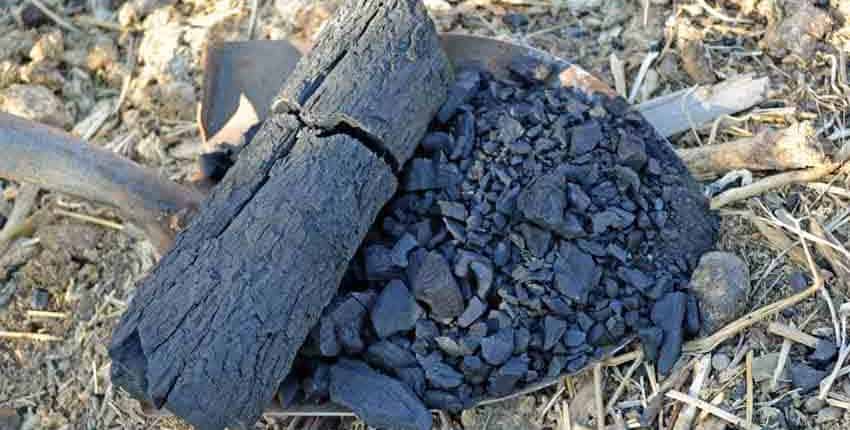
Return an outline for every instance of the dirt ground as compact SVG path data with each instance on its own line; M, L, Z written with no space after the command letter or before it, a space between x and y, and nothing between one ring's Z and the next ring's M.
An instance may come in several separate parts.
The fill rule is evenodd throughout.
M441 30L492 36L537 47L580 64L614 87L611 56L622 59L629 91L648 53L658 52L635 95L635 103L697 85L708 85L747 73L771 78L768 98L753 109L672 138L670 143L681 148L720 143L799 123L809 124L824 153L837 158L848 136L848 53L850 49L850 0L424 0ZM309 45L338 1L294 0L42 0L35 3L54 12L51 18L29 1L0 0L0 109L57 126L150 167L175 180L188 181L202 144L194 119L202 81L201 55L209 41L246 39L251 35L252 11L256 7L255 39L290 39ZM36 429L187 428L178 419L145 416L136 402L110 386L107 347L111 331L130 299L137 281L156 263L152 246L124 227L112 210L60 195L42 192L26 230L0 259L0 331L48 335L41 338L15 339L0 337L0 429ZM834 235L838 260L850 262L844 247L850 239L848 175L843 168L815 181L832 185L828 192L810 184L785 186L733 204L722 211L722 236L717 248L737 254L747 263L751 276L746 307L755 309L794 294L796 274L812 275L798 257L801 249L795 237L777 230L759 231L747 216L785 212L809 225L816 220ZM556 387L494 406L481 407L439 423L447 428L486 429L578 429L594 413L589 371ZM835 380L827 407L811 399L818 393L801 393L784 380L775 388L766 381L754 385L753 421L767 428L850 428L850 380L846 375ZM747 409L745 372L735 370L750 350L756 358L779 352L783 341L758 323L713 351L733 361L726 371L712 370L700 396L743 418ZM629 428L655 380L643 367L626 378L630 363L603 369L605 400L624 379L626 388L614 410L626 424L609 417L611 428ZM768 320L795 324L809 333L837 340L825 295L816 295ZM255 427L273 429L308 429L365 428L356 419L266 418ZM848 301L849 271L815 253L817 266L826 273L826 290L837 308ZM0 180L0 219L8 218L20 186ZM663 403L661 428L669 428L682 405L669 399ZM806 348L793 344L788 361L804 360ZM717 421L698 419L697 428L718 429ZM97 222L83 221L67 213L92 216ZM576 422L566 427L566 415Z

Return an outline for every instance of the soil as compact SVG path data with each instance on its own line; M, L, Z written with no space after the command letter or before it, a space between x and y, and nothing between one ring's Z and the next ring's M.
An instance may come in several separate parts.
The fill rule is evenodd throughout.
M748 73L771 77L769 100L749 112L722 121L714 134L709 126L670 138L675 148L717 143L755 134L766 127L784 127L803 120L812 123L826 152L831 153L845 142L847 117L846 54L850 49L847 1L760 0L605 2L589 0L550 1L426 0L441 31L457 31L504 38L530 44L580 64L613 87L610 55L623 59L629 90L648 51L661 50L635 97L638 102L697 84ZM195 172L202 141L193 120L202 80L202 48L211 40L245 39L248 35L251 2L194 0L177 3L169 0L115 2L41 1L81 32L68 31L28 3L13 0L0 5L0 107L29 107L27 100L37 97L38 111L20 108L17 112L65 128L182 182ZM124 428L188 428L177 419L146 416L125 393L111 389L107 342L137 283L156 261L150 245L126 228L121 231L57 214L57 208L120 223L110 210L44 192L33 219L33 228L0 259L0 330L57 335L61 341L0 340L0 428L55 429ZM747 263L752 279L746 305L751 310L792 294L798 273L808 271L775 247L746 219L726 212L721 218L719 249L735 253ZM589 374L568 378L566 384L493 406L479 407L452 418L454 426L470 429L518 428L562 428L563 405L570 401L570 416L580 421L594 412L580 401ZM780 210L835 226L833 234L842 245L850 238L845 197L794 184L735 204L734 210ZM797 428L840 429L850 425L847 415L827 408L816 411L808 393L792 390L788 382L774 390L762 383L755 385L756 418ZM290 38L308 45L337 4L333 1L281 0L260 2L255 38ZM822 298L812 298L774 318L804 327L805 332L834 339L828 307ZM780 351L781 338L768 334L764 325L758 325L714 351L734 359L751 349L756 357ZM737 373L712 372L703 399L726 392L724 407L743 417L744 378ZM363 428L359 420L267 417L256 428ZM641 369L627 386L621 401L639 400L651 389L649 376ZM47 311L62 313L53 318L32 317L33 293L40 289L48 292ZM831 276L826 284L837 306L847 301L846 280ZM0 214L8 217L18 185L3 181ZM630 364L605 370L605 392L612 393ZM789 361L805 364L811 351L794 345ZM845 172L821 180L843 190L849 185ZM842 376L832 390L838 396L850 396L850 383ZM93 119L119 105L119 112L92 128ZM663 407L666 420L679 409L672 400ZM811 16L821 17L818 26L802 28ZM623 408L624 419L633 419L637 410Z

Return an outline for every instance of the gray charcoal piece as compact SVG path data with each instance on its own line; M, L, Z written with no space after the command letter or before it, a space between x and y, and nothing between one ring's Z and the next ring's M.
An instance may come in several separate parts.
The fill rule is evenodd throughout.
M563 338L565 346L570 347L576 347L581 345L585 343L587 338L586 333L576 328L569 328L565 333Z
M599 267L591 256L583 252L574 245L568 242L562 242L559 253L554 265L555 277L555 287L565 296L579 303L587 303L589 292L598 285L602 273Z
M479 356L467 356L463 358L461 365L461 370L465 378L469 383L476 384L480 384L486 381L489 375L491 369Z
M819 339L816 344L815 351L808 356L809 361L816 366L826 366L833 362L838 352L836 344L830 340L824 339Z
M591 217L592 227L594 234L601 234L609 229L622 230L631 225L635 221L635 216L631 213L622 209L614 207L611 207L599 213L595 214Z
M293 406L298 395L299 391L299 386L297 377L293 374L289 374L281 384L278 390L278 397L282 407L287 408Z
M564 334L567 330L567 322L563 320L550 316L546 316L544 319L544 340L543 349L547 351L553 348L555 345L559 343Z
M443 352L449 356L456 357L464 356L471 352L465 350L465 348L457 341L451 337L447 336L439 336L434 339L437 345Z
M495 397L503 396L509 394L513 391L517 384L526 374L529 368L530 360L528 356L524 354L512 358L503 365L494 371L490 376L488 380L488 394Z
M343 359L331 367L330 398L332 402L349 408L370 426L403 430L431 430L433 422L431 414L413 390L397 380L376 372L363 362Z
M494 280L494 274L492 266L488 261L473 261L470 265L470 270L472 271L476 281L476 292L477 296L483 299L486 299L490 293Z
M526 247L535 257L542 258L545 256L551 246L552 236L550 232L527 223L522 223L517 227L525 240Z
M413 353L388 340L385 340L369 345L364 355L365 360L371 364L387 371L392 371L396 369L414 366L418 363Z
M329 394L330 378L330 367L323 363L317 365L309 377L305 378L302 382L302 388L307 400L313 402L320 402L326 400Z
M439 390L427 390L424 395L424 403L430 408L445 411L452 413L460 413L463 409L464 406L462 401L455 395L445 391Z
M684 333L683 325L687 306L687 294L679 292L674 292L666 295L660 300L655 303L652 310L652 321L664 331L664 339L658 356L657 365L659 373L666 376L672 369L681 352Z
M466 328L473 324L477 320L487 311L487 305L477 297L473 297L469 302L466 309L464 311L457 319L457 323L459 327Z
M395 368L394 372L400 381L401 381L411 389L416 394L421 397L424 393L426 386L424 371L418 366L413 367Z
M790 371L791 375L792 386L797 389L803 394L813 390L818 387L821 381L827 376L829 372L815 369L807 365L800 363L796 363L791 365Z
M596 120L591 120L571 129L571 143L570 152L573 157L585 154L593 150L604 138L600 124Z
M628 135L624 135L619 141L617 149L617 155L620 162L637 171L640 171L646 163L648 158L644 142L636 136Z
M461 314L465 308L463 297L456 281L451 272L450 266L443 256L433 251L427 254L419 266L413 270L412 287L415 297L429 306L430 313L436 318L441 319L453 318Z
M454 115L459 107L469 101L478 90L481 79L479 72L469 70L465 70L458 74L455 82L450 88L445 102L441 107L436 116L437 121L444 124L448 122Z
M447 364L441 361L433 361L426 363L422 363L428 385L440 389L452 389L460 386L463 382L463 375Z
M394 265L405 269L408 265L408 254L420 245L416 237L409 233L405 233L393 247L392 250L392 261Z
M514 330L509 327L501 329L493 335L484 338L481 342L481 354L483 359L488 363L495 366L503 364L510 358L513 353L515 344L514 339Z
M341 350L341 346L337 338L335 325L333 321L330 317L325 316L320 319L319 326L319 348L322 355L326 357L334 357L340 354Z
M381 281L382 280L390 280L398 277L403 273L402 266L398 265L392 249L382 245L373 245L366 248L364 252L364 260L366 276L367 280Z
M463 204L458 202L442 201L438 201L437 205L439 212L442 216L454 219L460 221L465 221L468 215L467 209Z
M382 290L370 312L371 321L377 335L381 338L386 338L400 332L411 330L415 326L417 318L416 304L414 299L407 287L402 281L396 279L388 283Z
M422 139L421 147L428 153L434 153L439 151L450 152L454 144L454 139L452 135L444 132L430 132Z

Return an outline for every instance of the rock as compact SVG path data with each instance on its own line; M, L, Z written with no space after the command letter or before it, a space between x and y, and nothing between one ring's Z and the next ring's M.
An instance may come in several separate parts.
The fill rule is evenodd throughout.
M548 351L556 345L560 341L567 329L567 322L563 320L549 316L544 317L544 339L543 350Z
M461 314L465 308L463 297L455 279L452 275L450 266L443 256L433 251L427 254L419 267L414 270L411 282L415 297L429 306L431 313L435 318L442 319L453 318Z
M567 200L564 192L565 184L563 176L551 173L533 180L530 185L524 188L520 193L517 200L517 208L526 219L543 227L553 229L562 222L567 205Z
M714 370L719 372L728 368L731 363L731 358L727 354L723 353L715 353L712 357L712 366Z
M463 409L463 404L457 396L447 392L439 390L427 390L424 395L425 404L430 408L445 411L452 413L460 413Z
M504 396L511 393L516 385L525 375L529 367L530 361L527 355L515 356L509 361L499 368L489 377L487 390L489 395L495 397Z
M817 413L826 407L827 405L826 401L819 398L815 396L806 399L803 405L804 410L809 414L813 414Z
M759 383L771 379L778 364L779 354L778 352L776 353L769 353L758 356L753 359L753 378L756 383ZM790 378L790 373L787 364L780 378L786 380Z
M416 366L417 367L398 368L393 370L397 377L415 393L421 397L424 393L426 385L424 372L420 367Z
M487 311L487 305L477 297L473 297L469 302L466 309L464 311L458 318L457 323L459 327L466 328L471 325Z
M816 345L815 351L808 357L809 361L813 363L814 365L819 367L828 365L833 362L838 352L836 345L831 341L824 339L819 339Z
M793 54L800 58L805 58L815 51L816 44L832 30L833 21L829 13L825 10L814 6L813 2L800 0L784 2L784 11L782 17L769 25L762 42L771 56L778 58L783 58L789 54Z
M392 280L381 292L370 312L371 321L377 335L381 338L386 338L394 334L412 329L415 325L417 317L416 306L415 300L403 282L399 280Z
M466 70L457 75L455 82L450 89L446 100L438 112L436 118L441 123L446 124L452 117L460 106L468 102L478 90L480 84L481 78L478 72Z
M659 373L663 375L669 374L680 354L683 340L683 326L687 303L687 295L680 292L674 292L666 295L653 306L651 318L654 323L664 331L664 339L659 354L657 364Z
M619 161L636 171L640 171L646 163L648 158L644 142L635 136L626 135L621 137L620 141L617 147L617 155Z
M463 382L463 375L447 364L441 361L433 361L429 363L423 364L426 379L429 385L439 389L452 389L460 386Z
M709 252L702 256L697 267L691 277L691 291L699 301L702 320L702 334L707 335L713 333L735 319L743 315L747 310L747 300L746 295L750 285L750 280L748 268L745 262L733 254L722 252Z
M412 390L400 382L376 372L362 362L345 359L335 364L331 369L330 398L332 402L345 406L353 411L370 426L382 428L390 428L404 430L430 430L432 426L432 418L430 413Z
M387 340L383 340L369 345L364 356L367 362L377 367L391 372L397 369L409 367L416 365L417 361L413 353L392 342Z
M804 364L799 363L791 365L791 378L793 387L799 389L801 393L806 393L818 387L821 381L827 376L828 372L826 371L820 371Z
M585 343L586 339L586 336L585 332L577 329L571 328L565 332L564 338L564 344L568 347L577 347Z
M561 244L559 254L554 264L555 280L555 286L562 294L579 303L587 303L589 292L598 285L602 273L591 256L583 252L571 243L565 241Z
M481 357L489 364L496 366L503 364L510 358L513 352L515 344L514 339L514 330L508 327L500 330L493 335L484 338L481 342Z
M15 115L20 117L60 128L67 128L73 120L61 100L45 87L37 85L30 85L14 84L4 90L0 91L0 111Z
M31 303L31 307L35 310L46 310L48 306L50 296L48 291L44 289L40 288L36 288L32 290Z
M844 415L844 410L838 407L830 406L819 411L815 420L817 424L824 424L832 422L841 420Z
M571 143L570 152L573 157L583 155L593 150L604 139L600 125L596 120L591 120L571 129Z

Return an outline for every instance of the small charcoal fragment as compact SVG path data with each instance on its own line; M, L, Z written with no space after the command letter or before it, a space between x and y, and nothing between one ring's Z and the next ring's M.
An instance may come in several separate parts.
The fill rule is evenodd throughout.
M48 291L44 289L40 288L36 288L32 290L31 303L31 307L35 310L46 310L48 306L50 296Z
M466 328L471 325L486 312L488 306L477 297L473 297L469 302L466 309L464 311L458 318L457 322L459 327Z
M596 121L589 121L573 128L571 136L571 155L576 156L583 155L593 150L602 141L603 136L600 124Z
M464 309L464 300L456 281L452 274L448 263L442 255L432 251L426 255L420 266L415 269L412 279L413 290L417 299L427 304L432 314L438 319L453 318L461 314Z
M419 367L413 367L397 368L393 370L396 376L415 393L421 397L424 393L426 384L425 379L425 372Z
M695 296L689 294L688 297L685 324L685 328L687 333L692 336L695 336L699 334L701 324L699 304Z
M832 341L825 339L819 339L816 344L815 351L807 357L815 366L826 366L833 362L838 352L837 346Z
M440 349L447 355L453 357L457 357L465 355L468 353L463 346L451 337L447 336L439 336L434 339Z
M364 357L369 363L379 368L389 371L412 366L416 364L416 358L411 352L388 340L384 340L377 343L371 344L365 352Z
M489 262L479 261L473 261L470 265L470 269L474 274L476 281L476 293L478 297L485 298L488 296L494 280L494 275L492 267Z
M474 95L477 91L481 80L480 74L474 71L468 70L462 72L457 75L455 83L450 89L446 101L437 113L437 120L441 123L445 124L450 120L460 106L468 102Z
M366 276L368 280L390 280L398 277L402 272L402 268L396 264L396 260L392 249L381 245L368 246L365 250L365 266Z
M448 392L439 390L427 390L424 395L424 402L429 408L446 411L452 413L460 413L463 409L463 403L458 397Z
M829 371L821 371L801 363L791 364L791 376L792 386L804 394L818 387L821 381L828 375Z
M651 362L656 362L658 358L664 336L664 331L657 327L649 327L638 330L639 335L644 353L647 360Z
M671 371L680 354L683 340L683 326L687 303L687 296L684 293L678 292L665 295L662 299L655 303L652 312L652 321L664 331L664 339L659 354L657 363L659 373L666 376Z
M601 271L591 256L583 252L569 242L562 242L559 254L554 264L555 278L555 287L567 297L579 303L587 303L589 291L597 286L601 277Z
M527 355L521 355L512 358L492 373L488 381L488 393L494 397L498 397L506 395L512 392L516 385L525 375L529 367L530 361Z
M433 427L431 414L413 391L399 381L376 372L363 362L344 359L339 361L331 368L330 397L331 401L350 409L371 426L381 428L390 428L404 430L429 430Z
M386 338L396 333L409 330L413 328L416 322L416 306L414 298L401 280L393 280L384 287L371 310L370 314L373 327L380 338Z
M450 389L455 388L463 383L463 375L447 364L438 360L423 364L425 375L428 385L432 386L439 389Z
M497 366L502 364L509 359L513 352L515 344L514 339L514 330L509 327L501 329L493 335L484 338L481 342L481 354L483 359L488 363L492 365Z
M562 338L567 329L567 322L563 320L550 316L546 316L544 320L544 340L543 349L547 351L554 347Z
M410 252L418 246L417 238L411 234L405 233L394 246L391 251L393 264L398 267L405 268L408 266L408 256Z
M329 394L330 378L330 369L325 363L319 363L314 369L310 376L303 381L302 388L308 401L315 402L320 402L326 400Z

